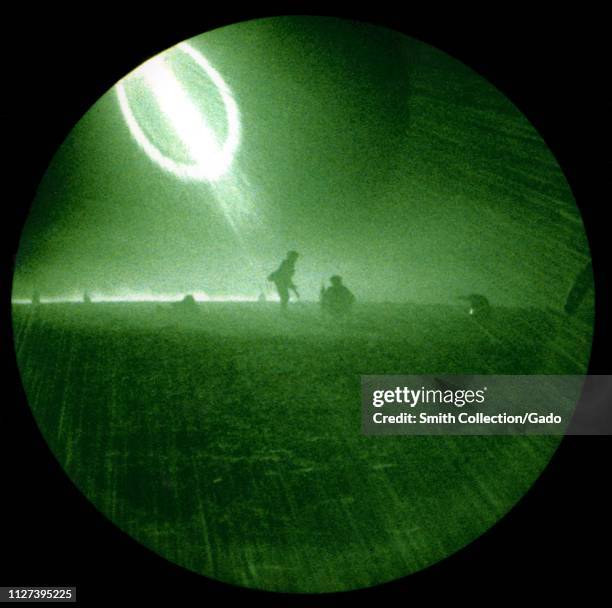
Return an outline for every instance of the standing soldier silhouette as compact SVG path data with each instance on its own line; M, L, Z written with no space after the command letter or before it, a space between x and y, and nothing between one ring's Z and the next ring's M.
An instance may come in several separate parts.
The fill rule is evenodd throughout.
M295 272L295 264L299 255L296 251L289 251L286 257L275 271L268 276L268 280L274 283L280 298L281 311L286 311L290 295L289 290L293 291L299 299L299 294L296 287L293 282L293 276Z

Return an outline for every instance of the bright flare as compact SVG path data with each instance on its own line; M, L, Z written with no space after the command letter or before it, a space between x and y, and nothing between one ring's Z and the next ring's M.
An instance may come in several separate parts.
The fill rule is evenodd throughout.
M191 58L214 85L223 103L227 125L227 133L225 141L221 145L217 140L198 104L194 102L175 75L167 57L163 55L151 59L135 72L135 76L142 76L153 94L159 109L166 117L193 160L193 164L178 162L162 153L156 145L148 138L131 109L123 81L116 84L116 92L122 113L132 135L138 144L151 159L165 170L181 178L213 182L226 173L232 162L240 141L240 123L238 109L228 86L220 75L201 54L187 43L181 43L176 48Z

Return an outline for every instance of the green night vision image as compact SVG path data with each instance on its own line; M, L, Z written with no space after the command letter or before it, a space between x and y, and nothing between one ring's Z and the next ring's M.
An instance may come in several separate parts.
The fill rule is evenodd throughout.
M42 181L23 230L15 267L12 296L15 349L26 396L45 440L70 479L96 508L132 538L166 559L201 575L239 586L273 591L315 593L360 589L407 576L454 554L488 530L530 489L552 457L562 438L549 436L365 436L361 431L360 378L371 374L583 374L587 370L593 329L594 299L590 254L581 216L560 167L532 125L502 93L469 68L435 48L391 30L336 18L280 17L237 23L187 40L143 63L100 98L75 126L56 153Z

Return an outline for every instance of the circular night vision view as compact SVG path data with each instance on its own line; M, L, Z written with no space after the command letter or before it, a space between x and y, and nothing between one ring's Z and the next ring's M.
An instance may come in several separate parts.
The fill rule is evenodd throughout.
M484 533L522 497L546 467L561 438L548 436L366 436L361 433L360 375L365 374L585 374L592 337L594 300L589 250L581 218L559 166L533 127L501 93L465 66L436 49L391 30L333 18L283 17L234 24L185 41L142 64L108 91L76 125L55 156L43 180L22 235L13 284L13 318L16 352L27 397L44 437L71 480L98 509L126 533L164 558L202 575L241 586L284 592L331 592L371 586L414 573L449 556Z

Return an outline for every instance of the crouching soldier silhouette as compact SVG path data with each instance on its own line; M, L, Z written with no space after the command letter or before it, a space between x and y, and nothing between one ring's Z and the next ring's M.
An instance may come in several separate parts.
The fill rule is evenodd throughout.
M286 311L290 296L289 291L292 290L299 299L299 294L296 287L293 282L293 276L295 272L295 264L300 254L295 251L289 251L285 259L275 271L268 276L268 280L274 283L278 292L282 311Z
M335 275L330 278L331 286L326 288L322 285L321 292L321 306L323 311L337 317L343 316L349 313L355 301L355 297L352 293L342 282L342 277Z

